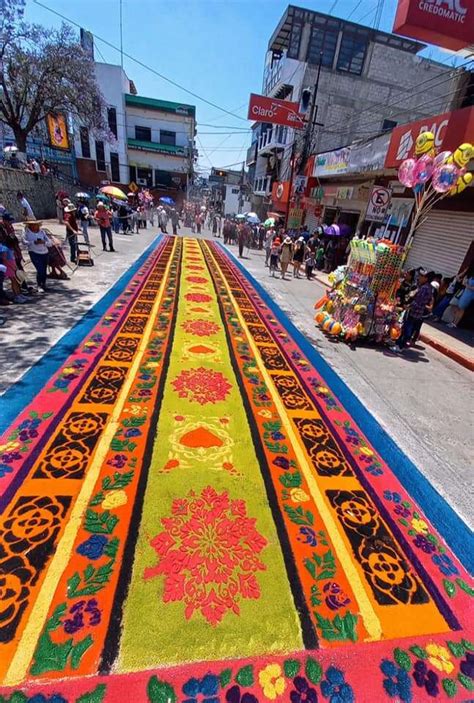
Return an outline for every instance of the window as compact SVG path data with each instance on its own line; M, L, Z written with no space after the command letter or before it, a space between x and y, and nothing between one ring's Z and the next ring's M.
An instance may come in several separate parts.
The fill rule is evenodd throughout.
M162 144L175 146L176 144L176 133L171 131L164 130L160 130L160 143Z
M384 119L382 125L382 131L390 131L396 127L398 122L390 119Z
M107 111L108 121L108 125L111 132L112 132L116 139L118 138L117 127L117 115L115 107L109 107Z
M130 182L135 182L136 184L137 175L137 171L136 166L130 166L129 169L129 174Z
M355 33L344 32L342 37L337 64L337 70L359 75L361 75L367 49L367 36Z
M288 49L287 54L288 58L298 59L302 30L302 24L295 22L293 22L290 36Z
M150 169L137 167L137 183L140 185L145 185L148 187L153 187L152 170Z
M95 144L96 150L96 162L98 171L106 171L105 152L104 146L104 142L96 140Z
M111 180L114 182L120 182L120 172L119 157L118 153L112 152L110 153L111 175Z
M151 128L147 127L139 126L135 126L135 139L137 140L151 142Z
M328 68L332 68L335 54L339 31L337 27L330 28L330 26L320 27L313 25L310 40L308 47L307 58L308 63L315 64L319 64L320 56L322 51L322 66Z
M80 133L81 151L83 158L91 158L91 154L89 136L89 130L85 127L80 127Z

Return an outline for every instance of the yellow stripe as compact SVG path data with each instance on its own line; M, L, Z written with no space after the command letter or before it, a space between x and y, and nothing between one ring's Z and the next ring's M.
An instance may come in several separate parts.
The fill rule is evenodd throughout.
M311 468L301 447L285 408L277 392L270 375L264 365L257 346L249 332L245 321L238 306L225 277L221 272L222 277L241 325L247 334L249 344L261 373L270 392L288 436L291 442L301 468L320 515L325 525L338 558L355 595L366 629L369 634L368 640L380 640L382 635L382 628L379 620L366 593L364 586L351 557L341 536L334 518L326 504L325 499L315 479ZM211 253L217 266L219 265L211 251Z
M136 357L130 368L129 374L119 395L108 424L105 429L98 444L95 454L62 536L57 546L40 591L18 644L16 651L2 685L17 685L26 677L37 643L45 624L53 597L65 568L69 562L77 533L82 523L82 519L89 502L112 440L118 428L120 416L137 373L147 346L160 305L174 252L174 248L163 276L161 287L147 323Z

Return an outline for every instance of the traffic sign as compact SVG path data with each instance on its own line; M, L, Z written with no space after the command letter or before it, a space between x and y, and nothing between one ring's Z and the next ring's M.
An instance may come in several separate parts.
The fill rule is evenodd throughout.
M390 204L391 198L391 193L390 189L380 186L376 186L372 189L366 213L366 220L370 220L376 222L383 222Z

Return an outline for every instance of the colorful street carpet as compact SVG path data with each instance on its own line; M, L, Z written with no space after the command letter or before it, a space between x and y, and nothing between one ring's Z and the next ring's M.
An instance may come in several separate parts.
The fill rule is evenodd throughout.
M423 512L403 486L396 468L389 466L364 434L329 380L320 374L282 315L226 251L215 242L163 236L119 293L112 306L49 379L0 440L0 703L249 703L286 700L291 703L474 700L473 587L465 568L436 531L444 513Z

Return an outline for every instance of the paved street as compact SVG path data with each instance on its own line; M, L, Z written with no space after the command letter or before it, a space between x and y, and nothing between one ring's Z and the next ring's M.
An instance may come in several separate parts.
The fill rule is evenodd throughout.
M277 303L344 380L374 416L468 524L473 525L472 494L466 487L472 484L473 392L472 373L435 350L420 343L402 356L395 356L380 348L359 346L355 349L324 335L314 324L314 304L325 292L325 287L316 281L309 282L305 279L284 281L269 276L264 264L264 253L252 250L241 263L265 288ZM236 247L232 246L228 249L237 256Z

